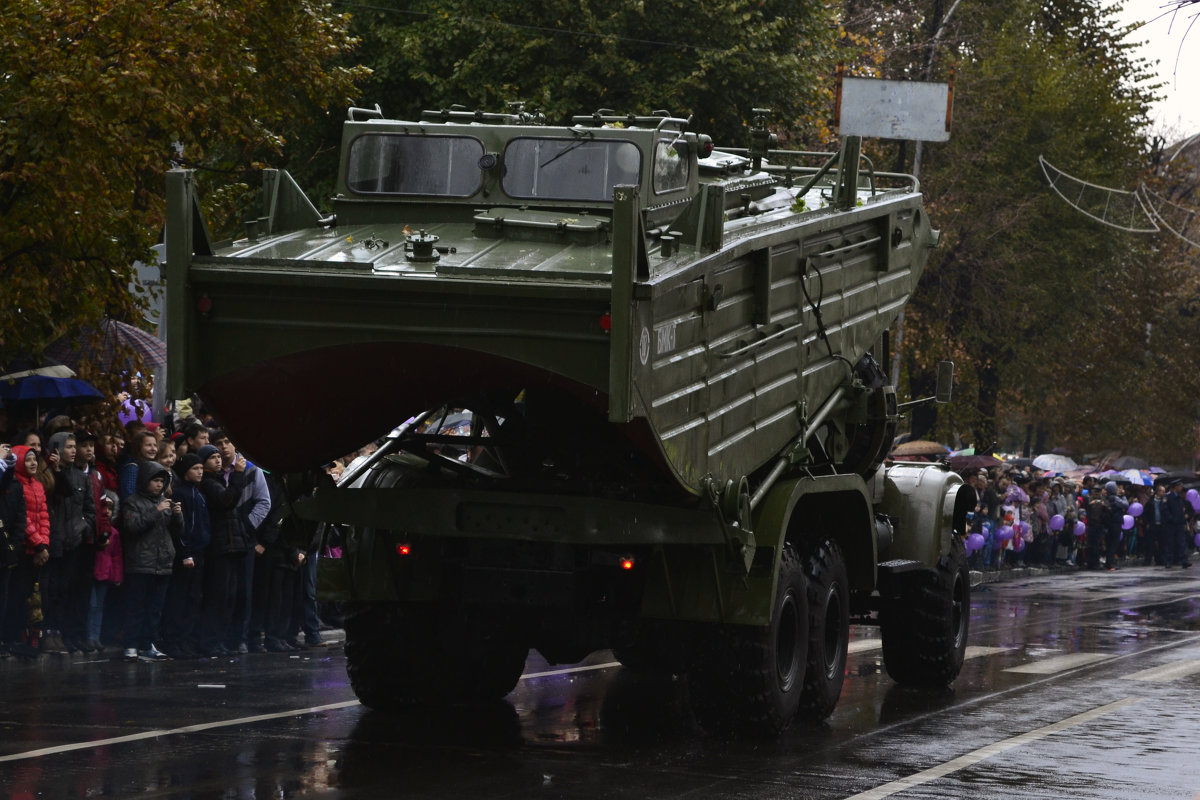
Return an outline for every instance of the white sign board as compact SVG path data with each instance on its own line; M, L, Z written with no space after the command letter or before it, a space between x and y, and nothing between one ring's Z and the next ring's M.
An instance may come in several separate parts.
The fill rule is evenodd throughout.
M838 112L839 132L843 136L929 141L948 141L951 110L950 84L938 83L843 77L841 81Z

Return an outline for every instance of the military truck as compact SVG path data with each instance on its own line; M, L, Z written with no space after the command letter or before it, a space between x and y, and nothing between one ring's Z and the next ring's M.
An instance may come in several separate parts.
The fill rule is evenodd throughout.
M261 211L235 240L214 242L203 217L192 172L168 174L168 318L173 397L198 394L244 451L274 472L299 473L380 439L372 457L293 509L342 532L342 558L320 561L322 594L347 601L346 654L352 688L370 708L495 700L514 689L532 647L550 663L574 663L607 648L628 668L686 675L695 714L705 727L774 735L797 717L821 720L833 711L843 684L852 624L879 624L886 670L902 684L945 685L956 677L964 658L971 596L963 539L967 505L959 477L939 465L885 463L901 411L885 372L888 330L910 296L936 240L914 177L875 171L853 136L834 155L781 150L769 130L769 111L756 109L745 149L719 149L686 118L596 111L557 125L517 105L500 114L456 107L424 112L415 120L387 119L378 107L349 109L331 215L322 215L285 171L264 171Z

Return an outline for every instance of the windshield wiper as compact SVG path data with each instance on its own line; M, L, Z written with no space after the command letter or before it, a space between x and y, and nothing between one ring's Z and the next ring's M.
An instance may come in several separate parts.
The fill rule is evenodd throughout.
M593 140L594 135L591 131L583 130L583 131L572 129L572 133L580 138L550 158L545 162L539 165L539 169L542 169L559 158L578 148L583 144Z

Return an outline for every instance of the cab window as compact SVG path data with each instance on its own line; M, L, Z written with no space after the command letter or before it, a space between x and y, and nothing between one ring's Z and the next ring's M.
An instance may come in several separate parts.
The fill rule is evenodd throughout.
M448 136L416 136L401 134L364 134L353 141L350 147L346 175L347 186L353 192L361 194L387 194L465 197L473 195L481 186L482 174L478 163L484 152L482 142L470 137Z
M630 142L617 140L592 140L584 138L520 138L512 139L505 150L502 188L510 197L517 198L586 201L611 201L615 185L640 184L641 155L637 146Z
M689 163L682 148L675 147L678 140L661 140L656 143L653 174L653 191L660 194L686 188L689 180Z

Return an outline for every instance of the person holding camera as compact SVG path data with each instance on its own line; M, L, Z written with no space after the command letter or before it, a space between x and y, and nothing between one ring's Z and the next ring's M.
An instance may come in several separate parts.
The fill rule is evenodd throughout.
M174 540L179 538L183 528L181 504L165 496L169 471L156 461L148 460L138 466L137 491L121 502L119 515L124 555L125 635L125 659L131 661L159 661L168 659L155 645L175 556Z

